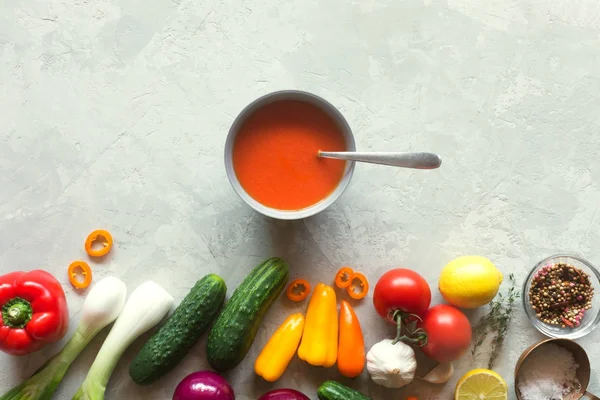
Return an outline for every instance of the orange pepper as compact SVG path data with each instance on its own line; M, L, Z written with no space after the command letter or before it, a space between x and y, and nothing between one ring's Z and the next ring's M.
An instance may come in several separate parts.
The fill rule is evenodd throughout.
M351 283L354 272L352 268L345 266L347 267L342 267L337 273L335 279L335 283L338 288L344 288L348 287Z
M105 255L111 250L113 242L113 238L109 232L105 230L96 230L89 234L85 242L85 252L92 257L100 257ZM101 241L103 247L96 250L92 248L93 244L97 241Z
M307 298L310 293L311 287L307 280L302 279L296 279L290 283L286 291L286 295L290 300L298 302L303 300Z
M363 335L359 320L350 304L346 301L342 301L340 311L339 334L338 353L338 357L337 361L338 369L343 376L350 378L354 378L361 374L364 368L365 362L365 348Z
M410 396L405 400L417 400L419 399L415 396Z
M357 300L362 299L367 295L369 289L369 285L368 281L365 276L361 273L354 273L351 278L351 284L347 287L347 291L350 297Z
M87 263L83 261L74 261L69 265L68 270L68 274L69 282L77 289L83 289L87 288L90 284L92 280L92 273L91 269ZM80 281L77 277L77 275L81 275L83 277L83 281Z

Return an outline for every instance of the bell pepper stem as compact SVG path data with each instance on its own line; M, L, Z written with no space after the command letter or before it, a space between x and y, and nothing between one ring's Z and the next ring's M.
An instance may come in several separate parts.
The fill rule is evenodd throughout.
M13 328L24 328L29 321L31 320L33 311L31 305L27 300L17 297L15 297L4 304L2 308L2 314L4 325Z

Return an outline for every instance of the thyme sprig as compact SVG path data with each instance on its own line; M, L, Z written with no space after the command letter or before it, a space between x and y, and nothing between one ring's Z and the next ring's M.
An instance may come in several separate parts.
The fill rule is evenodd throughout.
M494 364L500 353L501 348L507 335L513 315L514 307L515 303L521 294L517 291L514 274L510 273L509 278L510 288L506 294L498 293L495 299L490 302L490 309L488 313L480 319L473 329L473 335L475 342L472 351L472 356L476 359L478 350L490 333L494 335L491 342L492 349L488 363L488 369L492 369Z

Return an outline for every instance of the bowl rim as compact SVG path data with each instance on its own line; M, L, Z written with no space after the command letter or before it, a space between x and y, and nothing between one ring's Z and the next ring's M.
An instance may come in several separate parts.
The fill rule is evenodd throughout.
M561 258L572 259L586 266L592 273L598 282L600 282L600 273L594 265L589 261L579 256L565 253L559 253L547 257L535 264L528 274L522 285L521 299L525 313L536 330L548 337L554 339L568 339L573 340L581 338L591 333L600 323L600 310L598 310L596 315L592 322L588 325L576 328L569 331L570 333L561 334L542 328L548 325L538 319L530 304L527 301L528 292L527 288L537 270L543 265L554 259ZM589 329L583 329L587 327Z
M583 367L582 373L587 376L587 381L585 385L580 381L581 387L577 393L571 393L578 395L584 395L589 385L591 370L591 363L588 355L584 347L573 339L565 338L554 338L550 337L539 341L527 347L521 354L518 359L513 372L514 390L518 400L522 398L518 387L519 377L521 368L527 357L544 345L551 343L558 343L556 344L572 352L574 357L578 356L568 347L576 348L578 352L583 358L578 359L585 361L585 366L579 363L578 370ZM567 347L563 344L568 343Z
M233 165L232 155L234 142L241 126L252 113L264 106L274 102L286 100L295 100L304 101L316 106L334 119L345 139L347 151L356 151L356 146L353 133L348 123L340 111L328 101L321 97L312 93L300 90L290 90L286 89L265 94L251 102L240 112L231 125L227 135L224 152L224 160L227 177L236 194L247 204L256 211L268 217L283 220L297 220L312 216L326 209L338 199L345 191L349 185L353 175L355 165L354 161L347 161L344 173L337 187L326 197L317 203L301 210L281 210L263 205L249 195L242 186L237 178Z

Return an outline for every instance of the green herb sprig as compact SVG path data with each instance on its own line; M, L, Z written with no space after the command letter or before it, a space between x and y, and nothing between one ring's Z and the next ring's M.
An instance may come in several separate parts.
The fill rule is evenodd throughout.
M473 329L473 335L475 342L472 351L473 358L476 358L478 349L483 343L488 334L494 334L492 341L492 349L488 363L488 369L492 369L495 362L500 353L501 348L507 335L511 321L513 316L514 306L520 295L516 288L516 283L514 274L510 273L509 278L510 288L506 294L498 293L495 299L490 302L490 309L488 313L479 320Z

